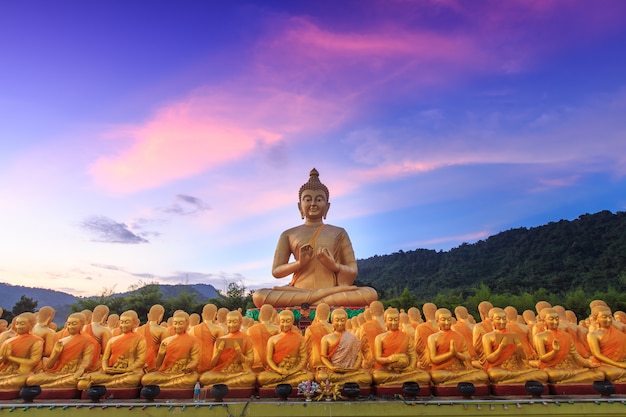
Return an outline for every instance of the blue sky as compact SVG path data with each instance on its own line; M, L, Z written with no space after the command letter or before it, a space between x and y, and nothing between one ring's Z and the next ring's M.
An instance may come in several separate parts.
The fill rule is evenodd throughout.
M314 166L332 193L328 222L347 228L358 258L422 248L444 250L516 227L530 227L603 210L624 211L626 201L626 1L495 1L250 1L228 2L186 1L23 1L0 4L0 250L0 281L90 295L143 282L210 283L221 289L234 280L252 288L284 284L270 276L274 246L281 231L300 222L296 192Z

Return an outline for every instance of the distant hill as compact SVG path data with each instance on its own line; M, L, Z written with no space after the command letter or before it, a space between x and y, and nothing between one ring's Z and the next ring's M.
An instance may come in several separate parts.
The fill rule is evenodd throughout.
M3 294L0 298L0 307L10 311L15 304L19 301L22 296L25 296L38 302L38 307L47 306L57 307L74 304L78 299L77 297L63 292L52 290L39 288L35 288L15 285L11 285L6 283L0 283L0 294Z
M401 251L388 255L376 256L358 261L359 273L358 282L383 290L385 297L396 297L406 288L422 299L427 299L449 290L465 295L483 282L494 293L520 294L524 292L533 292L541 288L550 293L559 294L571 289L581 288L589 294L611 288L618 292L626 292L626 212L603 211L595 214L585 214L572 221L563 220L532 228L520 228L508 230L472 244L465 243L447 252L422 249L410 251Z
M57 312L55 322L60 323L59 318L64 318L69 314L71 305L77 303L81 298L62 292L53 290L13 285L4 283L0 283L0 307L10 312L23 295L37 302L38 308L46 305L54 307ZM163 295L163 299L173 298L183 293L196 294L195 300L199 302L205 302L212 298L216 298L218 294L213 285L203 284L184 285L159 285L159 289ZM137 290L121 293L117 293L110 296L115 297L128 296L134 294ZM96 299L99 297L86 297L89 299Z

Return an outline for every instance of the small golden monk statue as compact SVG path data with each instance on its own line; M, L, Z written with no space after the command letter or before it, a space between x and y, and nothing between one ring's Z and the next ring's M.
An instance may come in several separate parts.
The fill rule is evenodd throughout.
M197 368L199 360L199 348L197 340L194 336L188 334L189 320L189 316L186 312L178 310L174 314L172 322L175 334L164 339L161 343L156 359L155 365L158 370L144 375L141 381L141 385L158 385L162 388L175 389L192 389L198 379Z
M146 340L146 363L145 368L147 372L150 372L156 370L156 359L161 342L166 338L170 336L168 329L160 325L165 312L164 306L155 303L150 309L147 315L147 323L137 328L137 333L143 335Z
M85 390L94 385L104 385L108 388L135 388L140 386L146 357L146 340L140 333L134 332L139 324L138 314L132 310L128 310L119 317L119 327L122 335L114 336L108 341L102 356L100 371L87 374L80 379L77 386L81 390Z
M308 360L307 367L308 370L314 373L316 372L318 367L321 366L321 341L324 336L332 332L333 332L333 326L329 323L330 313L330 306L325 303L320 303L317 307L315 317L312 323L306 329L304 334Z
M37 322L32 331L33 334L42 338L44 342L43 358L48 358L50 355L54 346L56 336L56 332L49 327L55 316L55 310L49 306L43 306L36 314Z
M257 381L260 387L272 388L281 383L289 384L296 387L300 382L313 379L313 374L306 370L307 355L304 338L301 333L294 325L294 314L289 310L283 310L278 314L279 325L281 329L280 333L269 338L266 351L266 359L269 370L260 372L257 376Z
M310 173L310 180L300 188L298 205L304 224L288 229L281 234L276 248L272 270L273 276L278 279L292 275L290 285L257 290L252 297L257 308L266 303L273 305L275 308L299 306L305 303L315 305L324 302L332 306L366 306L378 298L374 288L353 286L357 274L357 263L349 236L343 228L323 223L330 206L328 188L320 182L318 170L314 169ZM289 262L292 254L296 261Z
M228 335L217 338L209 370L200 375L199 379L201 386L211 386L215 384L225 384L232 388L251 388L255 386L256 380L256 375L252 372L251 367L253 360L253 344L251 338L241 331L242 319L242 314L238 311L230 311L226 317L226 323L228 330Z
M44 342L41 338L31 333L32 330L36 323L36 316L32 313L23 313L17 316L15 323L15 330L17 335L5 341L0 347L0 390L18 390L25 385L27 379L40 363L42 358Z
M359 338L352 333L346 330L346 323L349 317L344 309L335 309L332 314L332 324L334 331L322 337L321 344L321 366L316 375L316 380L321 383L327 380L332 383L339 383L354 382L358 384L362 387L370 387L372 380L371 374L362 367L362 356Z
M38 385L43 388L64 389L76 389L78 381L89 368L91 364L94 353L94 344L93 339L89 336L81 333L85 323L85 316L81 313L74 313L69 315L66 324L65 329L68 335L59 339L55 344L49 359L43 368L44 372L31 375L27 380L27 385Z
M544 316L546 331L539 333L535 336L535 344L539 358L541 369L547 373L549 382L555 384L568 384L591 383L595 381L605 379L604 373L597 369L600 365L581 356L577 351L574 338L569 332L559 328L560 320L558 312L552 308L546 308Z
M266 355L267 343L270 337L279 333L280 333L280 327L271 321L275 312L274 307L268 304L264 304L259 310L259 322L254 324L248 328L247 334L249 335L253 343L254 351L252 370L255 372L260 372L266 369L267 365Z
M211 363L213 356L215 341L219 338L225 335L223 328L214 323L214 321L217 311L217 306L210 303L203 306L202 317L202 322L192 328L193 329L189 332L196 337L199 344L199 353L200 357L199 361L198 370L200 374L207 371L211 368Z
M430 375L434 384L438 386L454 386L461 382L470 382L476 385L484 385L488 384L489 379L487 374L481 370L473 367L465 339L463 335L451 329L452 323L452 314L448 309L440 308L437 311L435 316L440 330L428 337L427 343L431 367Z
M400 330L400 314L398 310L394 308L388 308L384 314L384 318L387 331L376 336L374 346L375 369L372 376L375 383L380 386L394 386L401 385L406 382L416 382L421 386L427 386L430 382L430 377L427 372L417 369L417 354L415 350L413 339L406 333Z
M531 366L530 365L519 333L507 331L507 319L505 311L500 308L492 308L489 313L489 317L492 322L494 330L485 334L482 339L483 349L485 355L487 372L490 380L493 384L522 384L529 380L533 380L545 383L549 376L543 371Z
M589 332L587 337L593 361L601 365L598 369L604 373L607 379L614 383L626 383L626 334L617 329L613 322L613 317L610 309L602 304L593 308L592 313L592 319L596 324L596 329Z

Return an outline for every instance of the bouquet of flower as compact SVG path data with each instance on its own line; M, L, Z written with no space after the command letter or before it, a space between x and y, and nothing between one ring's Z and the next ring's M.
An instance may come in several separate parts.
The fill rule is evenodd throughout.
M307 380L309 381L302 381L302 382L298 384L298 390L297 394L300 395L308 396L312 396L321 392L320 387L320 385L314 381L313 381Z

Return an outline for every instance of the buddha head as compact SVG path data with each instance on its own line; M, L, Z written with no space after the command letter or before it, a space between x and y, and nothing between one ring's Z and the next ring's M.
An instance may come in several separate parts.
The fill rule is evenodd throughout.
M315 320L318 321L326 323L329 321L330 315L330 306L326 303L321 303L316 307L316 311Z
M413 323L419 324L419 323L423 322L420 311L417 307L412 307L408 309L409 320Z
M94 308L91 321L100 324L105 324L109 313L109 308L105 305L98 305Z
M333 315L331 321L333 325L333 329L338 332L343 332L346 328L346 323L348 320L348 314L343 308L339 308L333 311Z
M37 313L37 321L42 325L47 327L54 319L55 315L55 311L52 307L48 306L42 306Z
M260 307L259 312L259 321L262 322L267 322L271 320L273 315L274 315L274 308L272 305L268 304L264 304Z
M395 308L389 307L384 313L384 320L388 331L394 331L399 329L400 320L399 317L399 311Z
M242 316L239 311L235 310L236 311L231 311L227 314L226 319L226 325L229 333L236 333L241 330L242 322Z
M81 333L82 329L85 324L85 316L82 312L80 313L73 313L69 315L66 324L66 329L70 335L75 335Z
M207 322L212 324L214 320L217 312L217 306L213 304L209 303L204 306L202 312L202 319Z
M598 306L593 310L596 321L598 326L602 329L608 329L611 325L613 321L613 317L610 308L603 306Z
M452 325L452 315L450 311L446 308L438 308L435 313L435 319L437 323L440 330L445 331L450 330Z
M15 330L18 335L27 334L32 330L36 323L36 318L35 313L25 312L18 315L15 322Z
M188 331L189 323L189 314L181 310L177 310L174 314L172 324L177 335L183 334Z
M163 320L163 315L164 317L165 310L163 306L159 304L154 304L150 309L147 315L148 320L152 322L159 323Z
M495 330L502 330L506 329L507 319L505 311L501 308L495 307L489 311L489 317Z
M422 308L422 312L424 316L427 321L432 321L436 320L435 315L437 310L437 306L433 303L428 302L423 304Z
M107 327L112 330L118 327L119 323L119 318L121 317L117 314L110 314L108 318L107 319Z
M119 325L121 333L130 333L134 331L139 324L139 319L136 311L132 310L128 310L123 313L122 314L119 319Z
M285 333L291 331L293 327L294 320L294 316L292 310L282 310L278 315L278 323L282 332Z
M482 302L478 304L478 309L481 320L485 320L489 318L488 317L489 312L493 307L492 303L488 301L482 301Z
M306 217L321 218L325 219L330 206L329 197L329 190L319 179L319 173L314 167L310 172L309 181L302 185L299 190L298 203L298 208L303 219Z
M544 318L544 322L547 329L553 331L558 329L560 320L559 319L559 314L555 309L551 308L546 308L543 310Z

